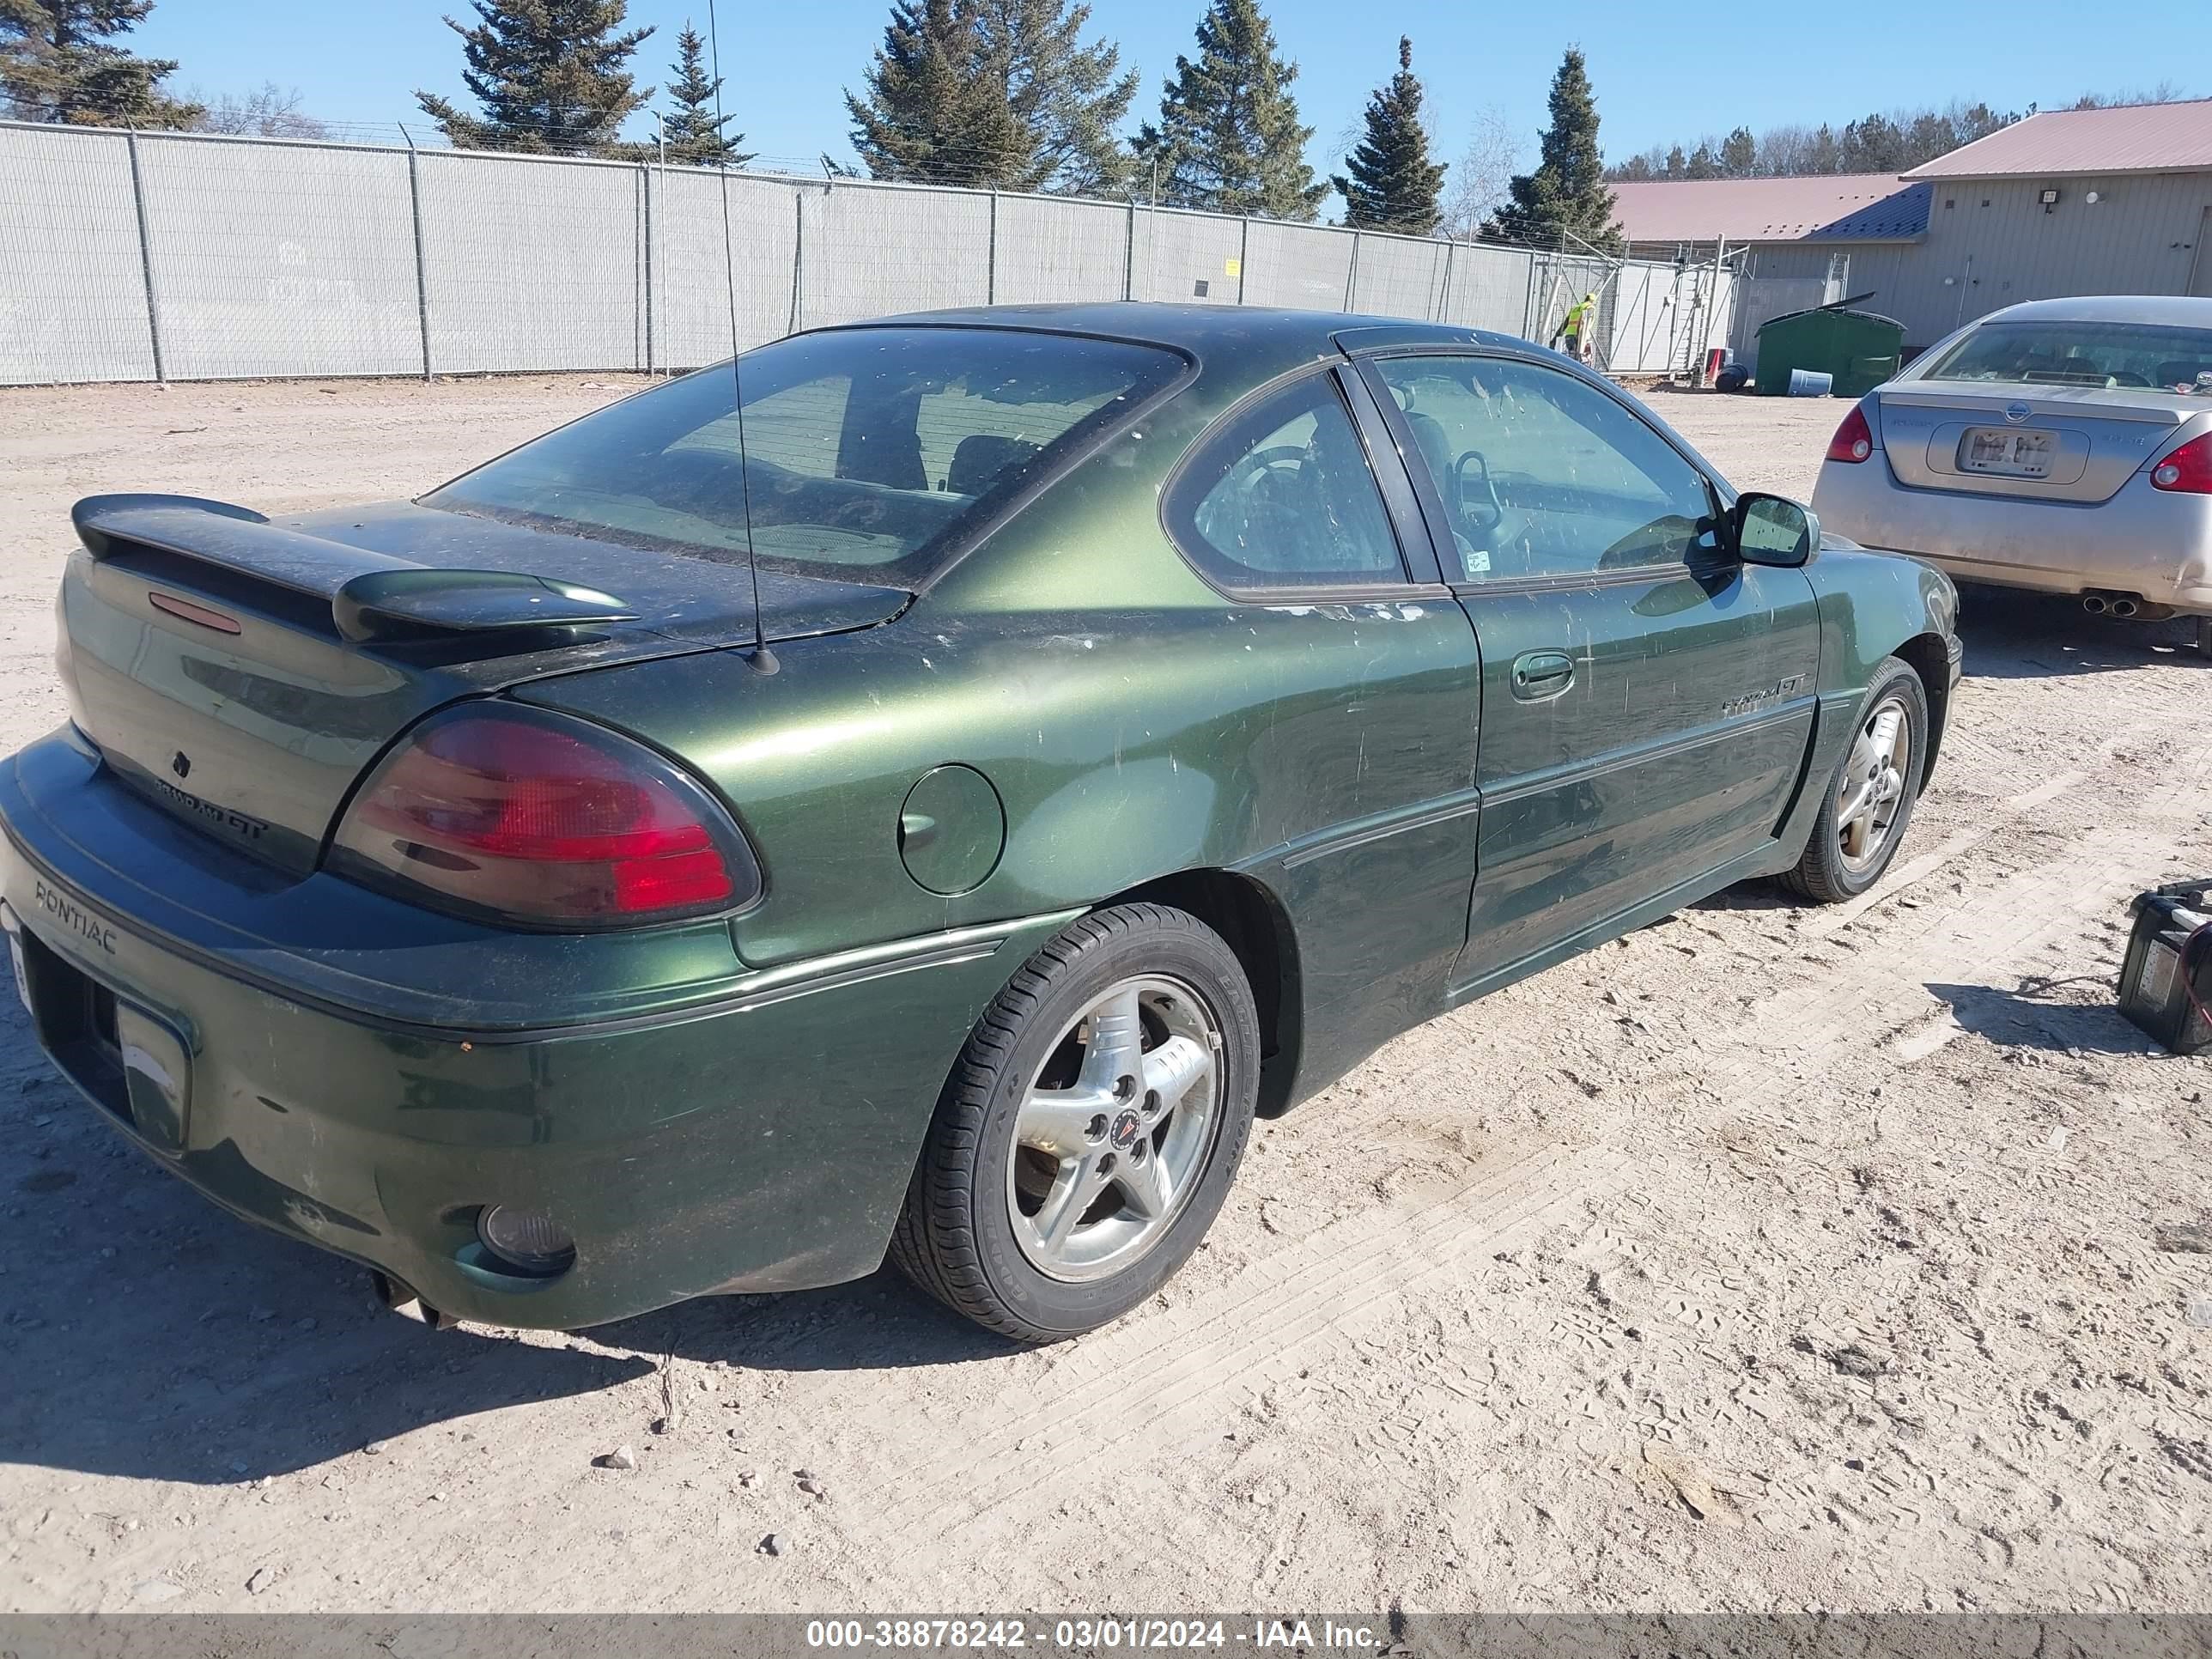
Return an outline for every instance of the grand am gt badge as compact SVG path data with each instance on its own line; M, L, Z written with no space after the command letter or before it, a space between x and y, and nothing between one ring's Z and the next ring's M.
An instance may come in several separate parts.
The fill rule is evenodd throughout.
M1785 678L1771 687L1725 702L1721 708L1721 716L1725 719L1756 710L1785 698L1802 690L1807 682L1807 676L1799 674Z

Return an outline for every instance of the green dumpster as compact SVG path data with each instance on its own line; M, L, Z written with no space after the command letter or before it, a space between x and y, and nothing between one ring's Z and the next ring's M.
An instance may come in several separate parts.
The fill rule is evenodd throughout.
M1838 305L1789 313L1769 319L1759 328L1755 389L1761 396L1786 394L1793 370L1804 369L1832 375L1833 396L1858 398L1899 371L1904 330L1902 324L1887 317Z

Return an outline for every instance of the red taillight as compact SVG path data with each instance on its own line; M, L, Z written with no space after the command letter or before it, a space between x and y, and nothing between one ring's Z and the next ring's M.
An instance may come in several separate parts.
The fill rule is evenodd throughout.
M2158 489L2172 492L2212 494L2212 432L2208 432L2179 447L2158 461L2151 471L2151 483Z
M727 816L706 792L643 746L579 720L477 705L433 720L408 738L380 767L348 812L337 839L340 869L425 888L469 909L532 922L587 926L647 921L733 907L758 891L757 869Z
M1872 434L1863 408L1855 404L1838 428L1826 451L1826 459L1850 464L1863 463L1870 456L1874 446Z

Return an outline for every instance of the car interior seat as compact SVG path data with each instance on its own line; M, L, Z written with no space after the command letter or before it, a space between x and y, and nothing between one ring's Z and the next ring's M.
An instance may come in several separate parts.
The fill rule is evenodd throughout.
M975 434L961 440L955 450L946 474L945 488L950 492L969 496L983 495L1011 473L1027 465L1040 452L1040 445L1024 439L989 434Z

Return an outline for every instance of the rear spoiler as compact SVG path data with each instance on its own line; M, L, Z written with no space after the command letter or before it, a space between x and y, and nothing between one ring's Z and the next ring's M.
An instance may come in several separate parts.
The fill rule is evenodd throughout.
M579 627L636 620L639 613L623 600L592 588L530 573L429 567L274 525L263 514L231 504L179 495L113 494L84 497L70 509L77 535L95 562L124 556L135 547L149 549L326 602L340 637L356 642L495 630Z

